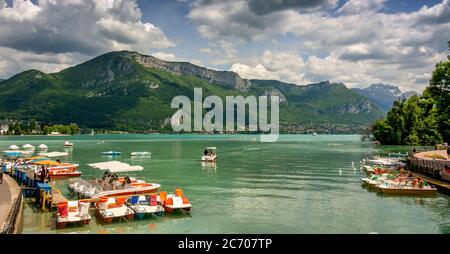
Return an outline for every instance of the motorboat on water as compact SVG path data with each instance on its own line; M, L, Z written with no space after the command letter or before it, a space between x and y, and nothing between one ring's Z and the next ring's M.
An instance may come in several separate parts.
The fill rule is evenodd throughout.
M372 166L366 165L365 165L361 167L361 170L367 174L368 175L381 175L385 173L389 173L393 171L392 169L388 168L382 168L381 166L377 165Z
M48 167L49 171L50 179L76 177L80 177L82 173L82 172L77 170L79 165L78 164L66 163L62 163L59 165Z
M73 147L74 145L74 144L68 141L65 141L63 146L66 147Z
M107 152L102 152L101 155L110 156L117 156L121 155L121 152L117 151L105 151Z
M206 147L204 151L204 154L201 159L202 162L216 162L217 158L217 156L216 152L217 148L215 147Z
M173 193L167 194L167 192L161 192L159 193L159 197L160 201L164 208L167 213L171 213L177 211L181 211L190 212L192 206L188 199L185 196L182 190L180 189L176 189L174 195Z
M435 195L437 194L437 190L438 189L433 186L429 185L424 185L420 187L419 186L409 185L404 185L394 184L386 182L376 185L376 187L379 190L383 193L387 194L404 195Z
M59 179L64 178L77 177L81 176L82 172L78 170L79 165L71 163L63 163L57 160L58 161L51 160L50 158L42 156L37 156L27 159L27 167L32 171L37 173L40 167L42 166L49 170L49 175L50 179Z
M145 152L146 151L142 152L133 152L132 151L131 156L151 156L151 153L149 152Z
M127 177L119 177L114 174L108 174L103 176L101 180L90 181L80 180L73 183L69 185L69 190L76 194L80 198L91 198L95 199L104 197L128 196L133 195L144 195L153 193L157 192L161 185L154 183L148 183L142 180L138 180L134 178L126 176Z
M361 180L365 186L366 184L367 186L372 188L376 186L377 185L382 183L382 179L381 181L380 176L369 176L371 177L363 178Z
M154 193L158 191L161 185L156 183L148 183L143 180L139 180L135 178L127 176L118 177L117 173L123 173L143 170L143 167L139 166L131 166L128 164L117 161L110 161L112 162L107 162L88 164L90 166L95 169L105 170L103 176L99 179L91 181L79 180L69 185L69 189L81 198L93 198L95 199L103 197L129 196L136 195L144 195Z
M361 162L361 168L367 165L367 164L376 165L383 167L383 168L396 169L400 167L405 167L406 165L406 163L402 162L402 159L400 158L380 157L377 157L377 156L370 159L363 159Z

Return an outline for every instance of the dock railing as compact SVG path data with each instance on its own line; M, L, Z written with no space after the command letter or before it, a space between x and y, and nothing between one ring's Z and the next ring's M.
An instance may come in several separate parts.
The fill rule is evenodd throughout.
M418 173L432 177L432 178L440 180L441 178L440 172L445 168L450 166L450 161L434 160L427 160L418 158L414 156L409 156L407 160L408 168L413 171Z
M16 197L14 201L7 218L0 233L1 234L14 234L15 232L17 221L20 211L22 204L22 192L20 191L17 198Z

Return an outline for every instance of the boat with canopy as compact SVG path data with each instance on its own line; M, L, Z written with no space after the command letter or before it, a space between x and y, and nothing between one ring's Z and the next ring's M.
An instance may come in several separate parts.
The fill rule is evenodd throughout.
M3 153L4 157L11 158L11 159L16 158L25 158L31 156L33 153L33 151L29 151L25 150L26 151L20 150L5 150L7 151L3 151Z
M217 158L216 152L217 148L215 147L206 147L204 151L204 154L201 159L202 162L216 162Z
M63 163L59 161L54 161L49 158L41 156L43 157L35 157L28 161L29 167L30 165L31 170L37 171L38 167L43 166L47 168L49 172L50 179L62 178L77 177L81 176L82 172L77 170L79 166L78 164L68 163Z
M26 144L22 146L23 149L28 150L35 150L35 146L34 146L30 144Z
M19 150L20 148L16 145L11 145L7 148L10 150Z
M135 178L127 176L118 177L117 173L126 173L140 171L144 170L142 166L134 166L118 161L109 161L106 162L87 164L94 169L105 171L101 179L98 179L94 181L86 181L82 180L69 185L69 189L76 193L80 197L97 199L103 197L127 196L136 195L143 195L156 192L162 185L155 183L148 183L143 180L139 180Z

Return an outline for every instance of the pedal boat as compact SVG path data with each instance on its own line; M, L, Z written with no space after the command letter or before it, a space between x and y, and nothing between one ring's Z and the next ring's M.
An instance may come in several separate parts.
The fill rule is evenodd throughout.
M150 195L142 196L132 196L130 200L129 201L128 206L134 211L137 218L141 219L148 215L150 216L154 214L158 216L162 216L164 214L165 210L163 206L158 202L158 197L155 193Z
M192 206L188 199L185 196L181 189L176 189L175 194L167 194L167 192L160 192L159 196L161 204L163 204L164 210L168 213L172 213L176 211L179 211L190 212Z
M108 198L104 197L99 199L99 202L96 203L96 214L99 219L104 223L112 223L114 219L118 219L125 218L130 220L134 218L134 211L126 205L126 197Z
M56 220L56 228L59 229L65 228L69 224L74 224L89 225L91 218L89 211L90 203L85 202L73 201L69 201L67 202L59 203L57 207Z

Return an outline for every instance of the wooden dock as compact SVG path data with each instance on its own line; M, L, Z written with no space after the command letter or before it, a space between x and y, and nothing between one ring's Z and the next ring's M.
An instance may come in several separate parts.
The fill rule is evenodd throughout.
M68 199L65 197L60 193L55 192L55 193L52 194L52 207L56 207L58 204L59 203L64 202L68 202Z
M450 192L450 183L443 181L431 178L418 173L413 172L413 175L426 181L434 185L439 189L442 189L446 191Z
M51 206L53 207L57 207L58 204L62 202L68 202L68 199L63 195L62 194L60 190L54 186L52 186L52 196L51 200L52 202Z

